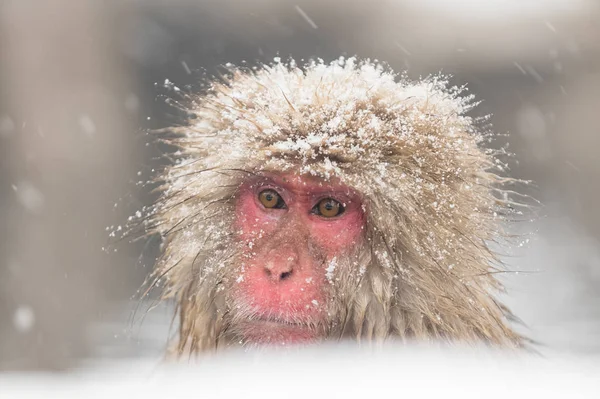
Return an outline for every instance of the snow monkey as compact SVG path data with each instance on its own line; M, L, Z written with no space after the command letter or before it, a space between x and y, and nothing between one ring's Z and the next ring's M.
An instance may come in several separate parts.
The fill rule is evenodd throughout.
M466 114L474 107L474 99L439 75L414 82L377 62L349 58L327 63L317 60L302 65L277 59L273 63L248 70L229 66L227 76L211 83L204 94L188 98L187 111L194 115L189 124L169 129L165 140L177 148L177 160L160 175L162 197L145 212L146 231L163 237L162 253L157 262L153 279L162 283L164 297L175 299L180 322L176 353L190 354L234 346L292 345L344 339L367 343L390 340L483 343L503 347L521 348L524 340L510 327L511 312L493 296L502 287L494 276L501 263L489 244L503 238L502 227L510 213L511 200L503 195L502 185L514 181L493 172L503 169L494 151L481 147L487 134L478 130L476 120Z

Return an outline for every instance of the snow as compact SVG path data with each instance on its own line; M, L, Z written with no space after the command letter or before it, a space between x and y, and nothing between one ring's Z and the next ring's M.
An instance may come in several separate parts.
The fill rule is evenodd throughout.
M333 283L334 272L337 265L337 258L334 257L329 263L327 268L325 269L326 273L326 277L330 284L334 284Z
M89 137L92 137L96 132L96 126L93 120L89 116L84 114L79 117L79 122L80 126L85 134Z
M45 202L45 198L41 191L35 186L31 182L25 181L20 181L16 186L15 190L18 200L24 208L28 211L32 213L37 213L41 212L44 206Z
M16 310L13 316L13 324L18 332L25 333L31 330L35 323L35 314L33 310L30 306L24 305L20 305Z
M306 13L300 6L296 5L295 8L296 10L304 19L313 29L318 29L318 27L315 23Z
M185 71L188 75L191 75L192 73L187 63L183 60L182 59L181 64Z
M597 398L600 391L600 368L597 359L546 359L536 356L511 356L483 351L440 351L386 346L385 348L359 351L341 347L322 347L281 352L258 351L245 353L233 352L194 361L186 359L180 364L161 364L157 361L147 360L113 362L88 365L69 374L0 374L0 383L3 398L120 398L141 397L145 399L190 397L207 398L383 398L409 397L428 398L503 398Z
M0 115L0 138L3 137L7 138L11 136L12 135L15 128L15 124L11 117L7 115Z

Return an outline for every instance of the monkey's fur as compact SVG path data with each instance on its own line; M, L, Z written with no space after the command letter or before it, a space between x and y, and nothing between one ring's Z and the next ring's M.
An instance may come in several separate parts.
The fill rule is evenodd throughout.
M477 131L473 119L465 114L474 106L472 96L462 96L463 88L449 88L446 80L440 76L413 83L376 63L349 58L326 64L317 60L299 68L293 61L244 70L231 67L223 81L213 83L207 93L192 100L188 110L196 116L190 125L170 129L165 141L179 148L179 160L162 174L162 197L147 213L147 231L163 236L163 252L153 277L164 283L164 297L176 298L181 327L177 353L192 353L228 345L237 340L232 321L245 313L231 302L227 292L239 271L239 247L232 227L237 188L249 176L266 171L308 174L328 179L335 177L362 194L367 218L363 244L337 268L328 308L333 316L330 326L320 326L330 339L349 338L365 341L380 341L388 339L486 343L507 347L521 347L524 340L507 325L512 314L493 297L501 287L493 273L501 263L488 244L503 239L502 228L512 202L503 195L502 186L515 181L492 172L500 164L493 152L480 147L485 135Z

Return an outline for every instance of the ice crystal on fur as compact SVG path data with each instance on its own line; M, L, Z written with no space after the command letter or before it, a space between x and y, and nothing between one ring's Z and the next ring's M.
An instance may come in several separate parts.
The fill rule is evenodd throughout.
M251 71L231 67L225 81L214 82L206 94L194 98L187 110L195 116L190 125L170 129L166 140L179 148L180 159L162 174L162 197L149 211L148 230L164 237L164 253L157 266L156 277L167 279L165 296L176 296L181 312L179 353L216 347L231 321L226 309L226 294L223 284L231 270L239 271L240 259L231 217L237 189L247 176L264 172L290 172L337 179L361 192L368 217L360 264L342 268L339 261L326 270L331 285L354 284L355 296L334 307L345 324L343 336L377 340L388 338L483 342L520 347L522 339L507 325L508 310L493 297L493 290L501 288L491 272L499 263L487 243L501 239L503 218L509 201L496 198L502 183L508 180L493 173L496 161L491 153L480 147L482 137L468 113L474 105L472 96L464 95L462 88L450 87L446 78L438 76L414 82L396 74L378 63L342 58L331 63L314 61L300 67L293 61L264 65ZM337 275L345 270L350 276Z

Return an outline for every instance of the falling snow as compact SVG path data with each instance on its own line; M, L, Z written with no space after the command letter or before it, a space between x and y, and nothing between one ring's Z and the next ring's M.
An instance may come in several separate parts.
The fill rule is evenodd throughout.
M85 134L89 137L93 137L96 132L96 126L93 120L87 115L81 115L79 118L79 122L80 126Z
M8 137L12 135L14 131L15 127L15 124L13 120L7 115L0 115L0 138L4 137Z
M296 10L304 19L313 29L318 29L318 27L315 23L306 13L300 6L296 5L295 8Z
M35 314L32 308L26 305L23 305L18 307L14 313L13 318L13 323L17 331L24 333L28 332L32 329L35 323Z
M23 181L13 186L13 189L16 193L18 199L22 206L30 212L33 213L39 213L43 209L45 202L44 196L40 190L31 183L26 181Z

